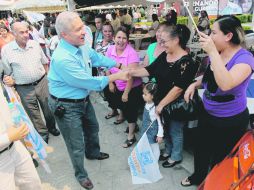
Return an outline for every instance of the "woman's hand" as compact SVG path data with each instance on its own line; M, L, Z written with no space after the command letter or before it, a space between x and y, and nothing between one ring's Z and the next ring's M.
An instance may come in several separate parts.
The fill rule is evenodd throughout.
M163 142L163 137L158 137L157 135L156 142L160 144L161 143Z
M215 51L217 51L216 47L211 37L201 32L199 32L200 37L199 41L202 49L208 53L209 54L210 54Z
M109 83L109 88L110 92L115 93L115 89L116 91L115 86L113 83Z
M189 103L189 100L193 98L195 91L196 86L195 83L192 83L187 89L185 92L184 97L184 98L187 103Z
M160 104L157 106L156 107L155 111L157 115L160 115L164 107L164 106Z
M128 100L128 93L124 92L122 96L122 100L123 102L127 102Z

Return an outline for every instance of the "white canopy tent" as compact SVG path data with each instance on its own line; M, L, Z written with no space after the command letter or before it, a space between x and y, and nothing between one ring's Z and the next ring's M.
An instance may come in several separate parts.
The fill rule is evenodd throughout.
M123 0L125 1L120 1L111 3L107 3L103 5L94 6L88 7L77 9L75 10L79 11L94 10L115 9L124 8L130 7L139 6L149 6L153 4L159 4L157 3L165 2L170 3L168 2L173 2L176 0L166 0L168 1L162 0Z
M0 11L11 10L12 10L12 7L16 1L17 0L0 0Z
M50 7L65 6L65 5L64 1L58 0L19 0L14 4L13 8L18 9L22 9L38 7Z
M66 10L66 5L65 1L61 0L0 0L0 10L4 10L21 11L25 10L29 11L44 12L53 12L62 11Z

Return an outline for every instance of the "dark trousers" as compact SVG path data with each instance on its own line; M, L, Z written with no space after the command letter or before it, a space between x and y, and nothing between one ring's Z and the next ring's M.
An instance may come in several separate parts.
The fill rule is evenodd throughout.
M48 129L55 128L55 120L53 115L48 106L48 95L49 97L48 88L48 82L46 77L44 77L37 85L33 85L25 86L16 85L16 89L18 93L20 96L23 106L31 120L34 126L38 132L42 137L48 136ZM44 123L40 111L39 104L41 108L46 121L46 126Z
M235 145L245 133L248 126L249 118L249 113L247 109L241 113L231 117L227 117L221 118L213 116L209 114L203 109L200 116L198 126L196 130L195 138L194 163L194 174L189 178L193 184L200 184L204 180L207 175L209 170L218 163L220 162L228 155Z
M65 114L60 118L55 116L57 123L62 134L70 157L74 168L75 172L76 179L80 182L88 177L87 171L84 167L84 155L91 158L97 158L100 154L99 138L98 134L99 130L99 125L95 114L94 109L90 101L75 103L63 102L54 100L50 96L49 101L49 105L52 112L56 112L55 111L59 105L65 108Z
M135 123L137 120L138 115L138 111L143 100L142 97L142 87L141 85L131 89L128 96L128 100L127 102L123 102L122 100L122 96L124 91L119 91L117 88L115 93L110 92L109 87L109 86L106 87L104 91L104 93L105 97L109 104L109 108L110 107L113 109L118 109L122 110L124 116L128 122L129 123Z

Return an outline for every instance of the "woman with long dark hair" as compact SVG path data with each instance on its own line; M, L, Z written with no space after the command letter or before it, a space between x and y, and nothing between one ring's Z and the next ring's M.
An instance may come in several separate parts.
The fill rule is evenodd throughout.
M199 185L205 178L210 168L222 161L246 131L249 121L249 114L247 106L246 90L250 79L254 69L254 59L251 53L243 48L244 42L244 34L240 20L233 16L222 16L217 19L213 25L212 32L210 36L200 33L200 40L201 47L208 53L210 60L210 64L205 73L202 80L201 79L191 84L185 92L185 100L188 102L193 95L196 88L202 85L205 90L203 97L203 105L200 109L199 121L195 139L194 164L194 173L190 176L181 181L182 186Z

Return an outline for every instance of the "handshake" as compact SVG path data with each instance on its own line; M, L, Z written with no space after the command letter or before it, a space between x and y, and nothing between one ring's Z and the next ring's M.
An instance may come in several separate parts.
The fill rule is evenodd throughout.
M109 78L109 82L113 82L117 80L122 80L127 81L131 79L132 77L131 71L134 69L124 69L116 73L112 74L108 76Z
M131 69L125 68L127 69L124 69L120 71L117 73L115 74L118 75L119 79L117 80L123 80L127 81L131 79L132 77L131 73Z
M122 64L118 64L120 63L116 64L121 66L118 67L119 71L118 72L113 74L109 75L109 82L114 82L116 80L123 80L127 81L131 79L133 77L142 77L149 76L149 75L145 68L137 66L129 67L123 66L122 68Z

